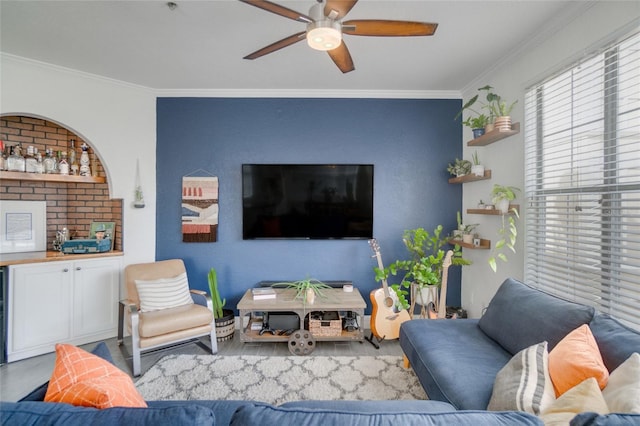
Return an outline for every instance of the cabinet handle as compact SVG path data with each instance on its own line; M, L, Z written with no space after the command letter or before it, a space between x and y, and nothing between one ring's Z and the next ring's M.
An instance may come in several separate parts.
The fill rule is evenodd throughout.
M76 267L77 272L78 271L82 269L81 267Z
M63 272L67 272L70 270L68 268L64 268L63 271Z

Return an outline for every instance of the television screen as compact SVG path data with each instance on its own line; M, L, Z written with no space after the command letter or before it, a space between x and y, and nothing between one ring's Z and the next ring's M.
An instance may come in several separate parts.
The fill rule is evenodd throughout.
M243 184L243 239L371 239L373 234L373 165L337 164L298 164L244 164L242 168Z

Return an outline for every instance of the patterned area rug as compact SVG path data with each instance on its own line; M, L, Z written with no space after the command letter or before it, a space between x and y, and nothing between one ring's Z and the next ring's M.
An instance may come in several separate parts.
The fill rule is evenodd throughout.
M276 404L298 400L342 400L428 399L412 370L403 368L401 356L294 356L280 357L246 356L184 355L171 355L163 358L136 382L136 386L146 400L253 400Z

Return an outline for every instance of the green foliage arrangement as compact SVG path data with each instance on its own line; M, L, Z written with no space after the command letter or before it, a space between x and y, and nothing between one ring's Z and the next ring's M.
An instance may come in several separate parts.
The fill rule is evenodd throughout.
M217 275L215 268L211 268L208 274L208 280L209 288L212 300L214 317L215 319L219 319L224 316L223 312L223 308L226 303L226 299L222 299L218 290Z
M317 296L322 297L327 297L323 292L323 290L332 288L324 283L316 279L308 277L302 280L286 282L281 282L273 284L272 287L279 287L292 288L296 290L296 299L301 299L303 303L307 303L307 298L308 290L311 289Z

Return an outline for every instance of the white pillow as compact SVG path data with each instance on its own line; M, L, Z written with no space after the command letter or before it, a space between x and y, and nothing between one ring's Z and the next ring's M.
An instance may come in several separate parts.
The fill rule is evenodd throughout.
M634 353L610 374L608 383L602 393L609 408L612 413L640 413L640 353Z
M495 380L491 399L487 409L491 411L507 411L512 410L523 411L537 415L555 400L555 394L548 370L548 351L546 341L519 351L498 373Z
M594 377L587 379L565 392L548 407L543 411L540 417L546 426L566 426L578 414L584 412L594 412L600 414L609 414L609 410L603 396L597 381Z
M135 280L140 302L140 311L147 312L171 308L190 304L194 303L189 290L188 282L186 272L172 278L165 278L153 280Z

